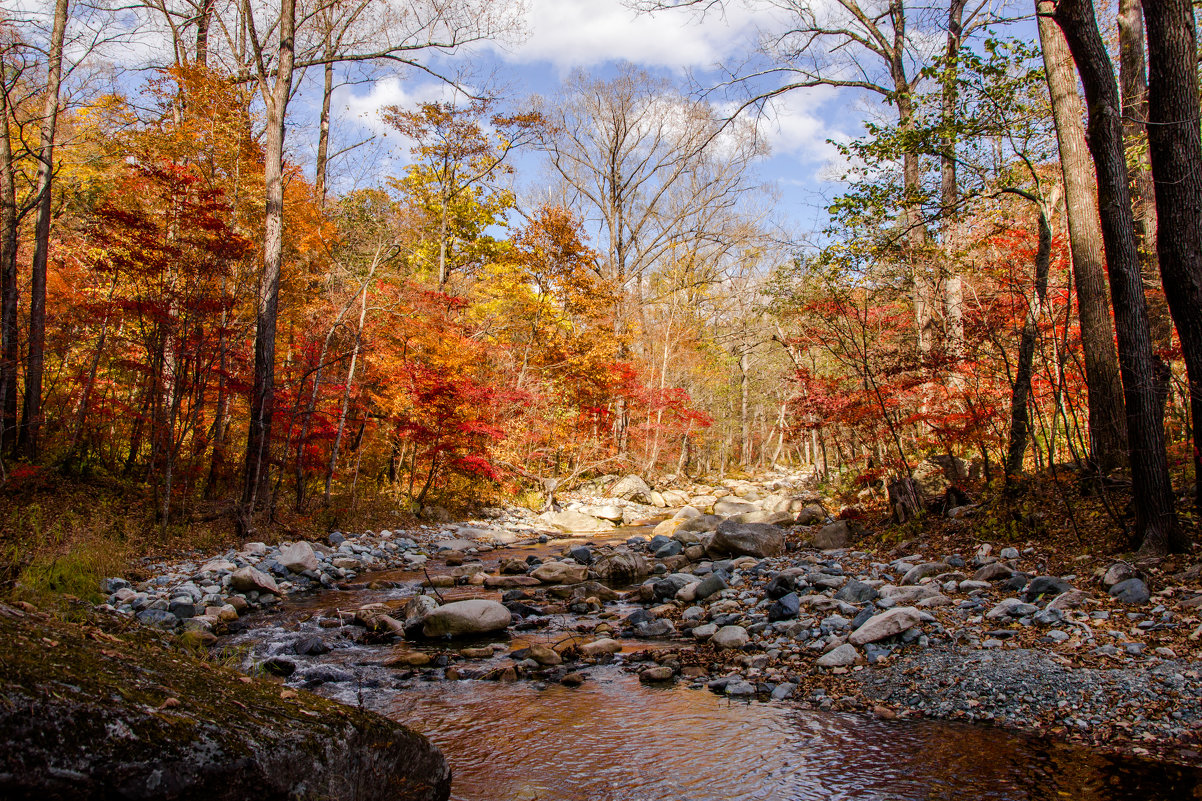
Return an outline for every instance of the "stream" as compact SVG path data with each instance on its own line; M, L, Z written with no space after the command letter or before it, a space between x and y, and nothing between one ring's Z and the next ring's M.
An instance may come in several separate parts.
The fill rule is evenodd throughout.
M875 799L892 801L928 799L1202 799L1202 771L1099 752L989 727L924 720L880 720L867 716L800 708L789 703L734 700L683 684L650 687L620 668L621 660L585 669L587 679L579 688L551 682L445 679L440 670L416 670L382 665L398 646L372 645L344 635L336 613L377 601L400 607L423 586L424 572L389 571L360 577L353 588L288 599L274 609L245 617L226 644L243 649L248 666L279 657L297 666L287 681L351 705L360 705L409 725L429 737L447 756L454 774L451 798L461 801L598 801ZM544 627L463 643L405 644L404 650L426 651L437 660L454 647L494 645L493 658L454 663L477 674L511 663L509 652L530 643L551 644L603 621L588 615L558 615ZM503 559L550 555L586 541L579 539L497 549L480 556L491 570ZM446 601L477 597L500 599L500 591L463 585L438 591ZM329 652L297 655L297 639L316 635ZM658 647L648 640L623 641L623 653ZM614 531L605 541L619 541L646 529ZM622 616L638 606L619 604L604 609ZM450 572L446 565L431 559L429 575Z

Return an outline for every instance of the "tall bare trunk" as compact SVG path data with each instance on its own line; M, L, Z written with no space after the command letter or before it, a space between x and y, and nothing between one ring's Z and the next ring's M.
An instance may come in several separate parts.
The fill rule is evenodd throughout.
M1052 235L1046 212L1041 206L1038 220L1039 236L1035 267L1034 293L1028 302L1028 308L1022 331L1011 403L1011 424L1005 469L1007 479L1021 471L1030 428L1029 401L1032 385L1033 360L1038 330L1038 322L1045 302L1049 276Z
M10 140L7 74L0 72L0 454L14 444L17 424L17 366L19 360L17 319L18 313L17 258L17 216L14 171ZM0 61L0 71L5 68Z
M941 103L941 115L945 132L941 148L941 204L943 213L942 244L945 255L944 311L946 324L946 348L948 355L954 358L960 358L964 356L963 283L954 255L953 226L954 212L959 201L956 161L956 138L952 132L957 110L958 92L958 60L963 32L963 13L967 0L951 0L948 15L948 30Z
M1065 36L1081 77L1089 113L1088 139L1097 175L1099 208L1117 330L1120 367L1125 400L1136 532L1142 550L1165 551L1182 538L1173 501L1166 458L1162 412L1157 391L1157 364L1152 350L1138 251L1136 245L1121 120L1121 108L1113 67L1097 26L1092 0L1059 0L1054 17ZM1191 119L1197 119L1196 94Z
M54 165L53 150L61 84L63 42L68 12L68 0L57 0L48 57L48 69L46 93L41 124L37 181L37 212L35 226L35 247L31 269L30 298L30 317L28 331L28 360L19 444L29 460L37 459L42 413L42 390L44 366L45 326L45 302L52 205Z
M315 176L315 189L321 204L324 208L328 192L327 178L331 99L333 88L333 61L324 64L324 77L318 148L317 153Z
M1037 0L1039 30L1056 131L1064 182L1070 249L1074 271L1088 396L1091 459L1103 470L1111 470L1125 461L1127 435L1114 330L1111 319L1093 165L1088 152L1082 117L1083 113L1071 56L1062 33L1049 17L1055 6L1050 0Z
M1202 132L1199 127L1198 79L1196 70L1197 48L1194 12L1190 0L1158 0L1145 6L1148 35L1150 74L1149 118L1149 145L1159 217L1158 248L1164 288L1181 341L1188 374L1194 447L1195 477L1202 474L1202 453L1198 446L1202 422L1202 251L1198 250L1202 237ZM1172 550L1185 550L1189 541L1184 537L1164 543ZM1195 506L1202 511L1202 483L1198 485Z
M282 0L280 12L280 37L279 54L273 90L268 98L265 155L266 212L264 238L264 265L259 288L259 304L256 323L254 371L242 502L245 514L251 514L259 500L260 490L266 490L270 463L270 443L274 398L275 341L283 250L283 214L284 208L283 153L287 104L290 97L294 66L295 0Z

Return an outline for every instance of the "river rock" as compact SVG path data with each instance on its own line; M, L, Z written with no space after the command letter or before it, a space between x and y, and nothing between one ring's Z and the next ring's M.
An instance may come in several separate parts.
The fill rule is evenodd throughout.
M821 667L844 667L854 665L858 659L859 655L855 647L849 643L844 643L824 654L816 660L815 664Z
M835 593L834 599L851 603L867 603L879 597L879 592L875 587L865 582L852 579Z
M631 474L620 479L609 489L609 494L614 497L645 504L651 503L651 489L641 477Z
M673 668L666 666L658 666L645 669L638 674L641 683L660 683L669 681L673 679L675 675Z
M282 594L278 586L273 578L251 566L247 566L238 569L231 574L230 579L231 586L234 590L242 592L256 591L260 593L271 593L277 595Z
M893 608L870 618L852 633L848 640L853 645L858 646L879 641L901 633L919 624L922 620L920 611L914 607L905 606Z
M799 597L794 591L783 596L772 604L769 608L767 613L768 619L771 622L796 619L800 610Z
M596 559L592 568L599 578L616 583L633 583L651 574L651 565L644 556L624 548L621 548L612 553L603 555Z
M1120 602L1131 605L1140 605L1147 604L1150 599L1150 591L1144 582L1138 578L1130 578L1117 583L1110 588L1109 594Z
M766 524L744 524L725 521L719 525L712 540L707 548L707 552L716 554L747 555L759 558L779 555L784 552L784 531L777 526Z
M823 522L827 516L827 512L821 505L815 504L810 504L803 507L796 515L795 522L801 525L814 525Z
M1062 579L1052 576L1038 576L1030 581L1024 591L1026 601L1033 601L1041 597L1051 598L1073 590L1072 585Z
M833 550L847 547L850 541L850 529L846 520L840 520L822 527L813 535L812 547L822 550Z
M753 512L760 511L757 505L728 498L724 498L717 501L713 507L713 513L718 516L729 517Z
M530 575L539 581L546 584L573 584L582 582L587 578L588 568L585 564L559 562L547 562L533 569Z
M439 607L433 611L425 618L422 629L423 635L427 637L462 636L483 634L506 629L510 623L510 611L496 601L481 599L471 599L452 602Z
M720 650L741 648L749 642L748 632L742 626L734 625L720 627L710 638L711 643Z
M293 573L299 573L309 570L317 570L319 565L316 555L311 545L307 542L299 541L280 549L276 561Z
M598 505L582 507L579 511L596 518L618 523L623 522L624 512L623 507L613 504Z
M622 644L616 640L609 638L602 638L582 645L578 648L583 656L594 657L618 653L622 650Z
M924 578L941 574L950 571L951 567L945 563L941 562L928 562L916 566L908 570L900 581L901 585L916 585Z
M614 528L613 523L578 511L564 510L566 511L550 511L538 516L537 520L569 534L607 531Z
M983 565L973 576L973 580L993 582L1010 579L1014 574L1013 570L1005 565L997 562Z
M1114 563L1108 567L1103 576L1102 580L1104 585L1109 588L1121 582L1129 579L1138 577L1138 573L1134 567L1125 562L1120 561Z

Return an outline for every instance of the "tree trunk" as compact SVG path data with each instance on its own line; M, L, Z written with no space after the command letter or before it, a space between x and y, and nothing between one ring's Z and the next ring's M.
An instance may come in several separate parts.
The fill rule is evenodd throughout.
M1150 328L1154 351L1158 354L1166 353L1172 346L1172 322L1166 299L1161 290L1157 256L1157 208L1153 181L1148 154L1141 146L1147 134L1148 93L1141 0L1119 0L1117 21L1118 25L1120 61L1120 81L1123 115L1124 136L1129 150L1130 178L1134 192L1134 206L1137 242L1139 248L1149 312Z
M0 454L15 443L17 420L17 370L19 355L17 319L18 315L17 258L18 240L18 227L14 172L10 140L7 74L0 71L0 138ZM0 61L0 70L5 66Z
M327 192L328 149L329 143L331 98L333 89L333 62L329 61L324 66L324 77L320 123L315 175L315 189L322 207L326 205Z
M1194 449L1195 477L1202 474L1202 454L1198 446L1198 433L1202 428L1202 251L1198 250L1202 237L1202 137L1199 127L1198 79L1196 69L1197 42L1193 7L1189 0L1158 0L1145 6L1150 64L1149 145L1159 218L1157 238L1161 273L1172 316L1178 330L1188 374ZM1171 550L1184 549L1189 543L1184 536L1166 543ZM1195 507L1202 511L1202 482L1198 485Z
M944 67L941 115L945 132L941 146L941 203L943 216L942 233L942 244L945 255L945 265L951 270L945 274L944 293L944 311L946 326L946 351L951 358L960 359L964 356L963 283L954 254L953 215L959 201L956 162L957 138L952 134L958 97L958 58L963 32L963 13L967 0L951 0L948 13L948 33Z
M1045 302L1049 273L1052 235L1046 211L1040 207L1039 220L1039 239L1035 265L1034 296L1029 300L1027 313L1022 331L1011 403L1011 424L1005 469L1006 479L1021 472L1023 459L1027 444L1029 428L1029 402L1032 385L1033 364L1039 317Z
M347 417L358 355L361 349L363 329L366 321L368 297L368 285L375 267L373 262L372 269L364 283L362 290L362 302L359 321L347 374L339 420L332 449L324 486L324 501L327 505L330 501L332 480L337 464L339 451Z
M68 0L56 0L55 11L49 52L46 94L41 125L36 193L37 211L35 226L35 247L31 269L27 372L19 444L28 460L37 459L42 413L42 389L44 366L45 324L45 302L54 172L53 149L58 112L62 69L63 42L68 12Z
M202 0L201 6L197 20L196 47L195 62L201 66L207 66L209 33L216 0Z
M1151 344L1138 251L1136 245L1122 131L1120 102L1112 65L1096 23L1092 0L1059 0L1054 17L1062 29L1081 76L1089 112L1088 140L1097 173L1099 208L1117 330L1120 369L1125 399L1136 533L1141 550L1154 552L1167 550L1181 539L1168 473L1163 424L1156 392L1157 371ZM1196 94L1191 120L1197 112Z
M1124 463L1127 444L1127 433L1114 331L1111 321L1094 171L1087 149L1081 103L1071 57L1062 33L1048 16L1055 7L1051 0L1037 0L1038 22L1064 181L1070 249L1075 277L1088 397L1091 459L1101 470L1107 471Z
M268 97L265 155L266 212L264 238L264 266L259 289L259 306L256 320L254 377L250 401L250 416L242 502L245 516L252 514L259 499L259 492L267 487L270 460L269 455L274 395L275 342L283 248L283 214L284 206L283 153L286 113L293 77L296 0L282 0L280 14L280 42L277 69L272 94Z

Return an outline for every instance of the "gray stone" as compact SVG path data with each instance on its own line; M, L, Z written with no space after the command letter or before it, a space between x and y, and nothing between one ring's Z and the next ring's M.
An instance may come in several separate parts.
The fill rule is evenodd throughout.
M592 569L599 578L617 583L630 583L645 577L651 573L651 565L645 557L626 548L621 548L610 554L606 554L596 558Z
M743 524L730 521L725 521L719 525L707 551L714 554L747 555L759 558L779 555L784 552L784 531L777 526L766 524Z
M618 480L608 491L611 496L640 503L651 504L651 489L643 479L636 475L628 475Z
M951 570L950 566L942 562L928 562L916 566L908 570L903 577L900 583L903 585L916 585L924 578L937 575Z
M822 550L829 550L845 548L849 545L851 532L846 520L840 520L822 527L814 534L812 546Z
M865 622L850 635L849 642L853 645L862 645L875 642L901 633L919 624L922 619L921 612L913 607L896 607L874 616Z
M740 649L749 642L749 636L747 630L737 625L727 625L717 630L710 639L717 649Z
M1025 589L1024 594L1026 600L1032 601L1042 597L1054 597L1073 590L1072 585L1062 579L1051 576L1039 576L1032 579Z
M823 522L827 516L827 512L821 505L815 504L811 504L804 507L797 513L796 522L801 525L814 525Z
M144 625L167 630L171 630L177 627L180 622L180 618L168 611L157 609L146 609L137 613L136 619Z
M472 599L452 602L439 607L430 613L424 620L422 631L425 637L461 636L483 634L506 629L510 622L510 611L496 601L481 599Z
M1117 583L1110 588L1109 594L1120 602L1131 605L1144 605L1150 601L1150 591L1144 582L1138 578L1131 578Z
M580 583L587 578L588 568L584 565L573 562L547 562L533 569L530 574L544 584L569 584Z
M1129 579L1138 577L1138 571L1132 566L1125 562L1119 561L1110 565L1103 576L1103 584L1108 588Z
M994 562L983 566L973 575L973 580L993 582L1010 579L1014 574L1014 570L1000 563Z
M703 600L727 588L727 583L719 574L711 573L694 586L694 600Z
M230 584L233 589L240 592L249 592L253 591L278 595L282 594L275 580L270 576L249 565L233 572L230 577Z
M549 511L538 516L537 520L542 523L551 526L569 534L578 533L587 533L610 530L614 528L613 523L578 511L564 510L566 511Z
M316 570L319 564L312 546L307 542L299 541L281 549L275 560L293 573L300 573L306 570Z
M879 595L878 590L873 586L861 581L855 580L851 580L835 593L835 599L852 603L866 603L876 599Z
M821 667L844 667L854 665L858 659L859 655L855 647L849 643L845 643L840 645L818 658L815 663Z

